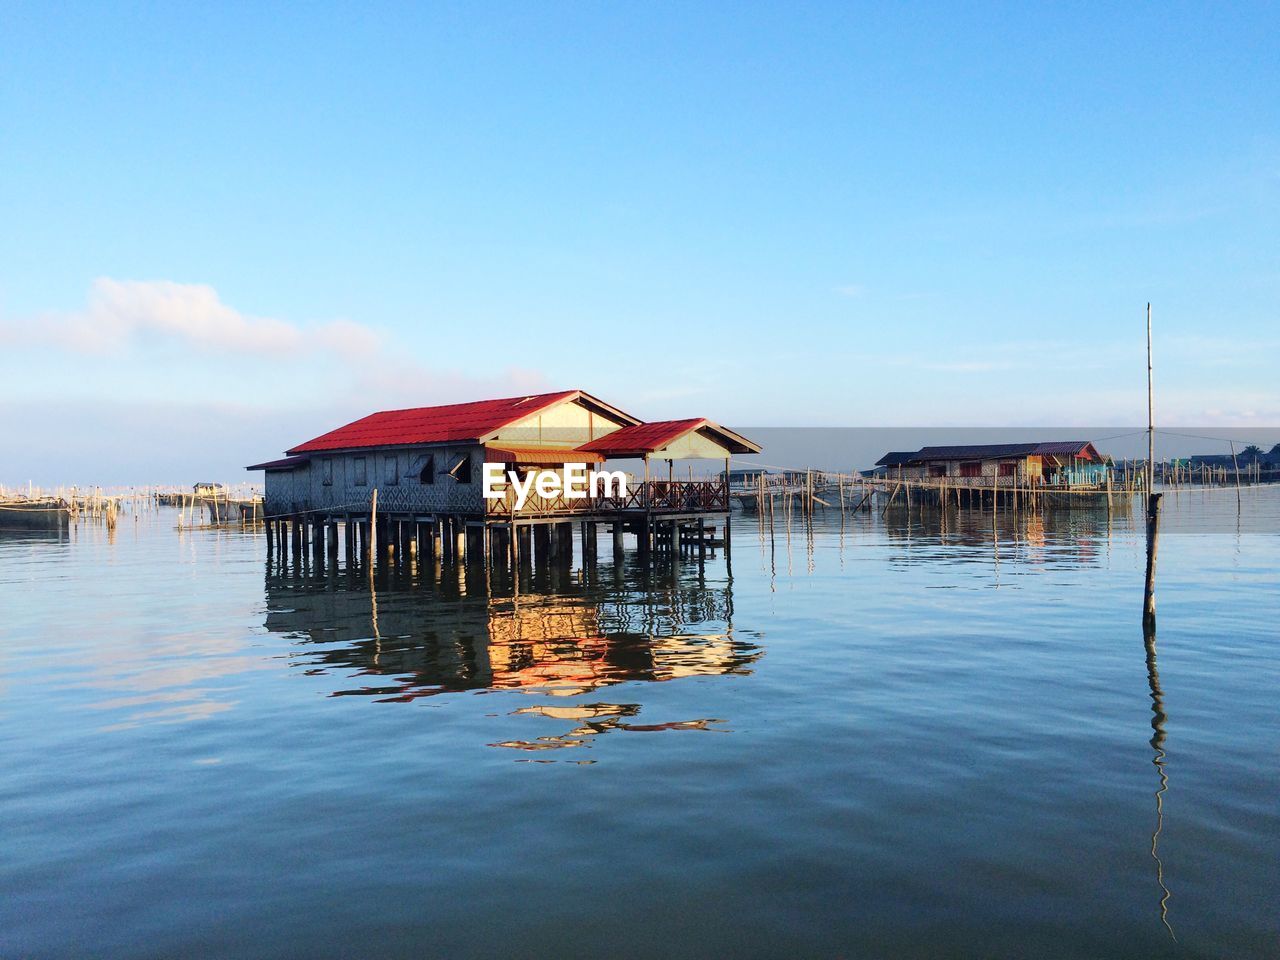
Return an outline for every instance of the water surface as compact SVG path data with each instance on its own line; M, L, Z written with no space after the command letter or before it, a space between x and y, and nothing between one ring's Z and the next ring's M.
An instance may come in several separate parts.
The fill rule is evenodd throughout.
M1265 957L1280 954L1276 925L1280 839L1276 693L1280 686L1280 490L1247 490L1238 520L1234 490L1202 490L1168 497L1160 557L1159 636L1144 644L1139 618L1144 563L1141 524L1124 511L1073 510L1034 516L863 514L764 531L754 517L735 517L733 556L640 567L631 554L616 567L603 540L599 564L509 578L412 563L370 578L344 562L321 569L268 566L260 533L176 530L168 510L124 518L115 534L82 525L66 539L0 535L0 957L708 957Z

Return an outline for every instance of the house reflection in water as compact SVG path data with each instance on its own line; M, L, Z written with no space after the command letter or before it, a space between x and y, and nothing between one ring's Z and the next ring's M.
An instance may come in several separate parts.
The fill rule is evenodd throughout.
M733 635L731 591L726 584L672 583L645 589L629 584L563 584L553 592L506 594L482 591L459 592L449 581L404 583L372 590L363 578L311 577L280 573L267 575L267 629L292 636L296 645L290 663L312 676L342 676L331 696L369 696L380 702L406 702L451 692L489 690L519 690L562 699L556 704L524 707L514 713L566 720L576 725L564 736L498 742L493 745L531 750L583 745L588 737L615 730L714 730L721 721L705 718L649 725L635 719L641 708L637 704L587 703L565 700L628 681L667 681L686 677L749 674L762 649Z
M989 511L954 511L928 507L886 516L883 521L886 540L897 549L891 563L964 562L977 555L992 554L1032 566L1075 568L1099 564L1105 555L1114 530L1133 530L1134 518L1129 509L1077 505L1074 509L1044 509L1038 512Z

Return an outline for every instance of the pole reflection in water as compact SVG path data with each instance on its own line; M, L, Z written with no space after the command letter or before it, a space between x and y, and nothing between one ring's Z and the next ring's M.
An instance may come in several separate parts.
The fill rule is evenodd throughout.
M1163 864L1158 851L1158 842L1163 826L1163 799L1168 787L1168 779L1165 767L1167 758L1164 749L1166 716L1156 657L1156 635L1153 629L1144 632L1144 639L1148 679L1152 704L1152 716L1151 725L1154 731L1150 743L1154 751L1153 762L1158 772L1159 786L1155 794L1156 804L1156 824L1151 839L1151 856L1156 861L1157 879L1162 894L1159 905L1161 921L1168 930L1171 937L1176 941L1176 937L1168 918L1168 903L1172 895L1164 880Z
M594 562L582 575L563 567L526 567L518 577L477 564L420 575L421 565L404 563L379 569L374 578L352 566L337 575L317 576L303 569L267 569L267 629L292 636L295 644L289 662L309 676L344 678L329 695L369 697L380 703L404 703L450 693L509 690L556 700L513 710L511 716L533 716L569 722L569 729L557 735L495 741L489 745L528 752L585 747L605 732L727 731L721 718L699 717L663 723L638 722L639 703L579 702L575 699L603 688L634 681L663 682L686 678L749 674L762 649L734 635L730 582L710 582L697 562L668 571L624 564L610 576L598 577Z

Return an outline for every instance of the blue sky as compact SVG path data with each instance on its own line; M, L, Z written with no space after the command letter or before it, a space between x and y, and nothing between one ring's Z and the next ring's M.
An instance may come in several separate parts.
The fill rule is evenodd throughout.
M40 446L39 466L0 466L0 480L52 474L130 443L147 474L257 459L370 409L580 385L645 418L704 414L734 425L1134 424L1144 419L1143 307L1155 302L1159 404L1168 424L1280 425L1280 59L1275 5L1143 5L499 4L446 6L6 4L0 12L0 403L12 443L39 441L33 417L60 425L65 443ZM155 447L180 430L205 438L196 453Z

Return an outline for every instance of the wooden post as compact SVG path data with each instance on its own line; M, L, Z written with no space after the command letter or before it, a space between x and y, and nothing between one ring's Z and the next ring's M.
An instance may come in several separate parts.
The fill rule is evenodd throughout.
M1147 557L1143 607L1143 621L1144 635L1153 635L1155 631L1155 583L1158 542L1159 512L1162 494L1151 494L1148 498L1147 521Z
M376 558L377 535L376 530L377 508L378 492L376 486L372 491L368 533L366 537L366 558L372 563Z
M549 528L544 522L530 526L531 550L530 557L534 565L545 565L549 562L550 544Z
M1149 497L1154 494L1154 430L1153 397L1152 333L1151 314L1151 304L1147 303L1147 352L1148 410L1149 417L1148 436L1147 493Z
M1154 493L1154 435L1151 306L1147 304L1147 331L1148 429L1147 500L1147 558L1143 608L1144 633L1155 634L1155 598L1154 594L1158 541L1159 511L1162 495Z
M731 519L729 514L726 513L724 523L724 548L726 563L727 574L732 575L731 564Z
M573 560L573 524L571 520L558 525L561 542L561 560L563 565L567 568L572 566Z
M1241 499L1240 476L1239 467L1234 444L1234 441L1231 441L1231 450L1234 468L1236 493L1237 493L1237 501L1238 515L1241 511Z
M266 538L268 554L269 559L273 555L274 549L274 533L273 528L274 524L271 522L266 523Z

